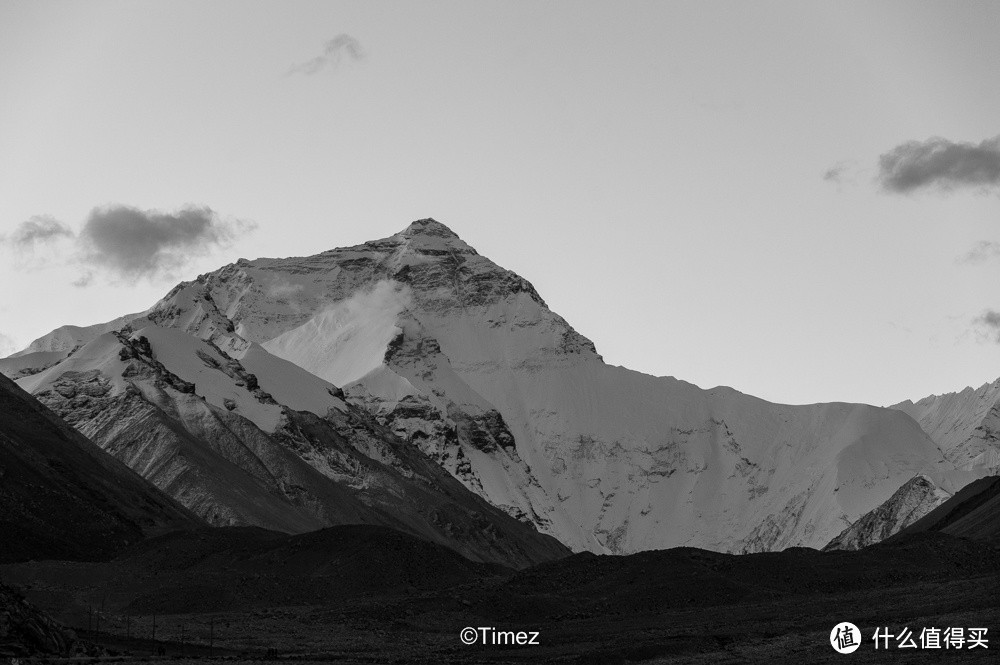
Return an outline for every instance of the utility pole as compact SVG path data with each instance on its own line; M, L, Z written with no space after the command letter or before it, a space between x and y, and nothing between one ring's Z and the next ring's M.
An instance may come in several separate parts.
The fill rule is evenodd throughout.
M210 621L210 657L214 656L214 616Z

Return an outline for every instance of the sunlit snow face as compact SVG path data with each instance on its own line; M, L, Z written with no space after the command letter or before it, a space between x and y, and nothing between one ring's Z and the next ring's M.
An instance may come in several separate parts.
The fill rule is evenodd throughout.
M399 329L397 325L398 316L412 304L412 295L408 286L389 280L384 280L375 284L371 289L360 291L345 300L326 306L305 323L263 344L264 348L275 355L289 361L338 386L347 385L381 365L386 348Z

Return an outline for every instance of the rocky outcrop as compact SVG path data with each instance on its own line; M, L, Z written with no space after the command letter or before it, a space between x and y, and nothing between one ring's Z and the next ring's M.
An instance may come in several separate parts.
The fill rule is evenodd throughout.
M923 517L907 527L890 539L898 541L914 534L933 532L974 540L984 541L1000 548L1000 476L987 476L970 483Z
M856 550L883 541L919 520L950 498L951 494L938 487L931 479L921 475L913 478L902 485L888 500L853 523L823 548L824 551L837 550Z
M10 587L0 584L0 659L45 656L69 656L76 641L75 633L60 624L45 613L28 603L20 592Z

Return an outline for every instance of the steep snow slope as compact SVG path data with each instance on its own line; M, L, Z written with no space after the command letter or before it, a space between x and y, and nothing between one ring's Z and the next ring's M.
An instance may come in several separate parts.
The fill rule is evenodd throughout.
M929 396L916 402L906 401L892 406L912 416L944 452L947 458L960 468L972 471L977 476L1000 473L1000 379L975 389L969 387L959 392Z
M236 360L258 348L342 387L350 405L360 406L495 506L578 549L620 553L684 545L731 551L760 551L796 545L823 546L854 521L886 501L905 482L921 473L949 493L967 480L911 418L900 411L853 404L776 405L724 388L704 390L673 378L654 377L604 363L591 343L548 307L529 282L480 255L445 226L433 220L420 220L390 238L301 258L244 260L180 285L147 312L149 321L199 337ZM236 413L249 409L231 396ZM40 340L36 350L56 348Z

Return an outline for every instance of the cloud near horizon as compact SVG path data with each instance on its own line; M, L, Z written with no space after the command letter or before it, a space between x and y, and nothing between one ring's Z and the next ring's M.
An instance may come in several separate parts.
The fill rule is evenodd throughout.
M74 246L69 260L87 268L72 285L85 288L94 282L95 271L102 271L113 279L130 280L170 277L196 257L206 255L215 250L228 248L240 237L256 228L255 224L239 220L224 220L208 206L186 206L173 213L145 210L130 206L115 204L92 209L78 234L52 217L36 216L24 222L11 234L3 239L4 243L21 251L60 237L70 238Z
M293 65L285 75L289 76L298 73L306 75L312 75L316 74L328 66L335 67L339 64L345 52L354 62L365 58L365 53L359 41L355 38L345 33L341 33L325 43L323 53L305 62Z
M931 189L945 192L960 188L974 188L984 192L994 189L1000 191L1000 136L982 141L978 144L950 141L940 137L934 137L924 141L909 141L899 145L880 156L878 179L884 191L894 193L909 193L914 191Z

